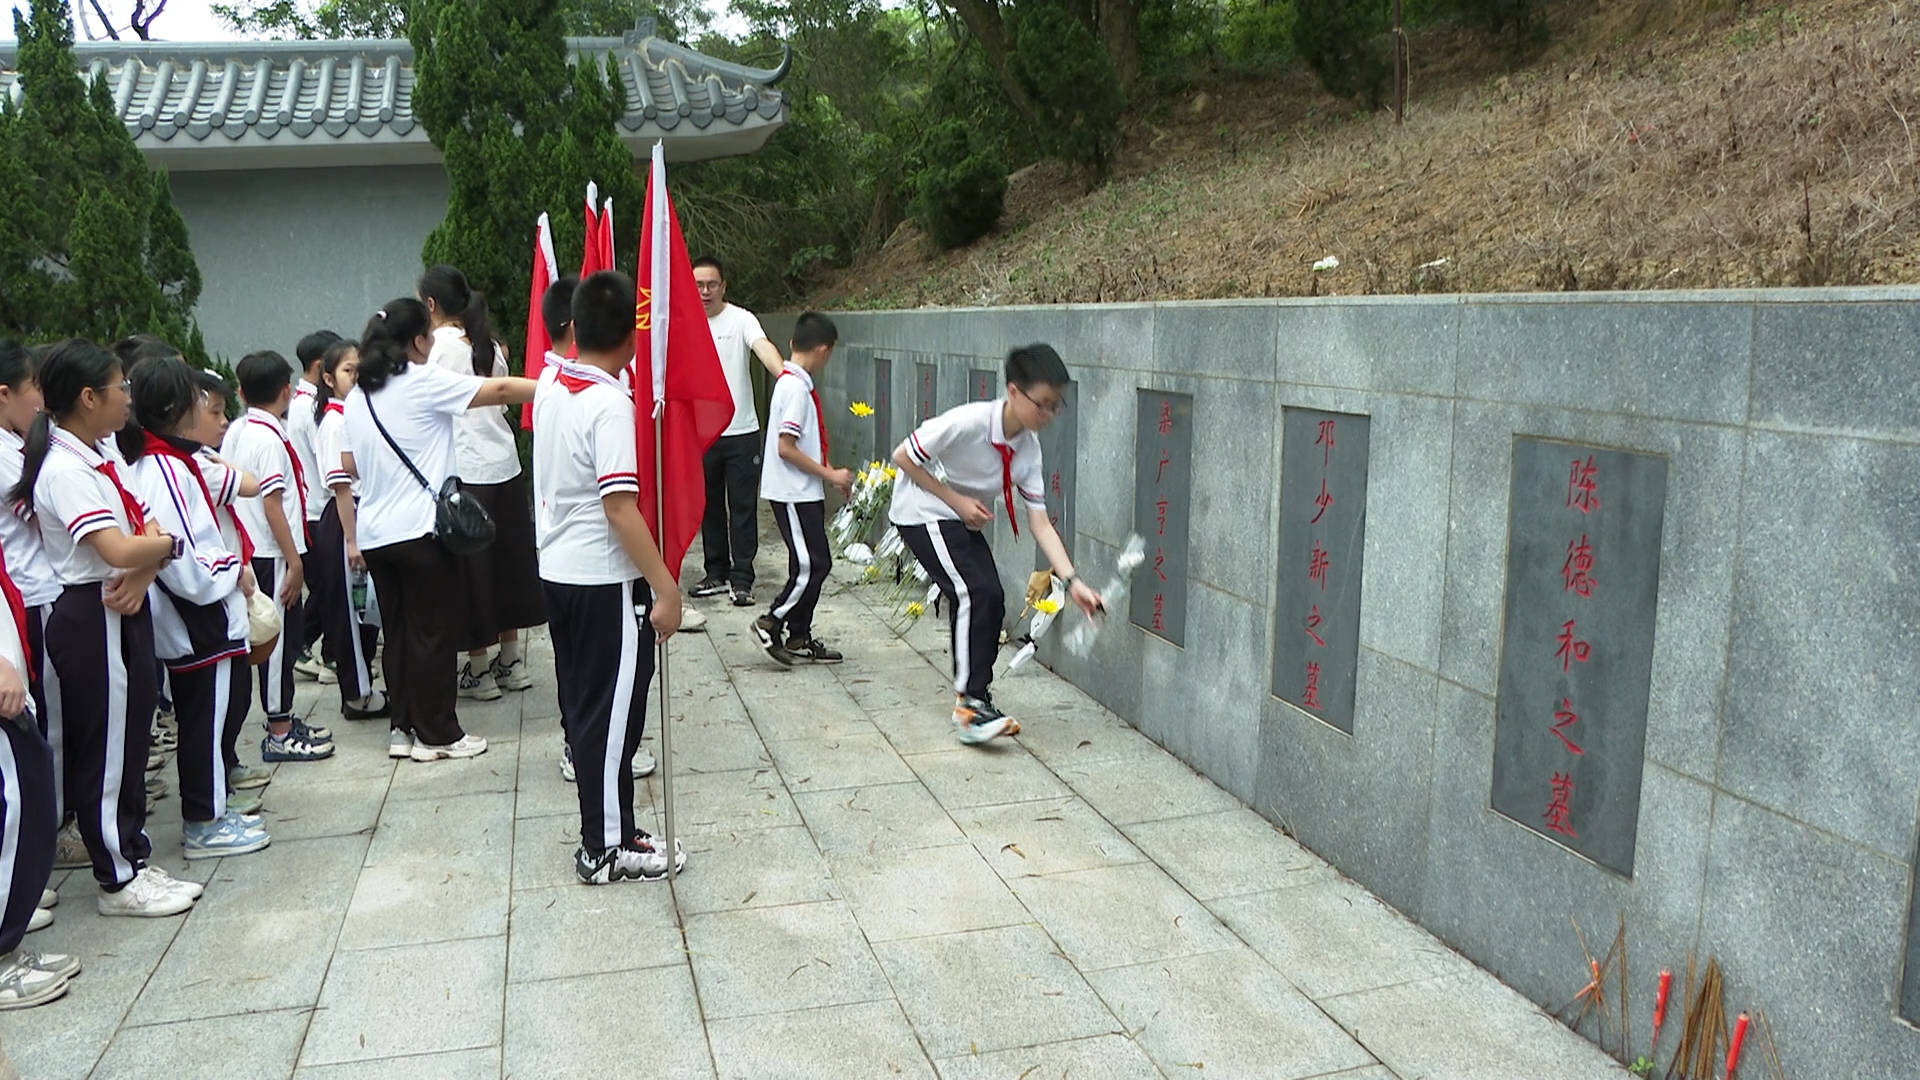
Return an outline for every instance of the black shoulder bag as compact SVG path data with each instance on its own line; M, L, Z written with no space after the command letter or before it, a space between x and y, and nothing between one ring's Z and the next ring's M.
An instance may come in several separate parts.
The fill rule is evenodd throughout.
M450 476L437 493L386 429L374 409L371 394L365 394L369 413L382 436L416 480L435 500L434 536L448 551L457 556L475 553L488 547L495 539L496 527L484 506L462 489L458 476Z

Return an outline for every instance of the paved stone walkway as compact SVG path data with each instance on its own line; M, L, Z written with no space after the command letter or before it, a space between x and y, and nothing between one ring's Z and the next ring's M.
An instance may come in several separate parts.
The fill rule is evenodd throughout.
M384 723L346 725L333 713L332 689L303 684L301 702L334 727L341 752L328 763L282 767L265 800L273 846L257 855L188 864L181 859L178 799L163 800L150 827L160 863L209 887L187 918L101 920L87 872L59 876L58 922L29 946L80 954L86 968L62 1002L0 1017L0 1038L26 1077L403 1078L597 1077L852 1078L1258 1077L1264 1080L1578 1080L1625 1075L1597 1050L1365 892L1063 681L1035 668L996 689L1025 732L984 749L961 748L948 732L945 627L930 617L898 639L844 580L831 585L818 628L850 657L841 667L779 670L753 646L746 612L704 601L711 632L674 639L676 809L690 864L677 883L585 888L571 878L577 826L573 788L562 781L550 652L543 637L532 643L535 690L490 704L462 703L462 720L492 746L473 762L390 763ZM779 580L764 546L762 582Z

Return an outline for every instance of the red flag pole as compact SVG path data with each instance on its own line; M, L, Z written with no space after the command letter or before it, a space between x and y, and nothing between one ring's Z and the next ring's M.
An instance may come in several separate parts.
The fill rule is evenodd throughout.
M664 475L664 373L669 335L671 273L670 240L664 170L663 142L653 143L649 189L651 263L649 287L650 334L653 416L657 539L665 558L668 548L664 537L667 514ZM664 640L657 643L661 706L660 744L661 750L660 770L663 802L663 829L670 887L677 859L671 737L672 709L669 650ZM673 904L677 923L682 921L675 892ZM671 574L678 579L677 567L668 566Z

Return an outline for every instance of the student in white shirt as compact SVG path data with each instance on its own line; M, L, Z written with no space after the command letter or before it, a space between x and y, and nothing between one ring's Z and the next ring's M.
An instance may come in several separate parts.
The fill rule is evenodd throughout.
M461 557L467 609L459 644L469 653L460 675L459 695L479 700L497 700L502 690L523 691L532 686L521 651L519 630L546 624L546 612L538 577L528 478L523 474L514 430L500 408L475 408L457 417L455 424L456 467L464 488L485 507L497 527L495 539L486 549ZM417 283L418 296L427 306L434 330L428 362L458 374L500 378L509 374L505 349L493 337L485 299L457 268L439 264L426 270ZM488 652L497 642L500 653L489 663ZM484 352L475 348L480 342L490 346Z
M316 574L309 582L309 603L322 615L327 663L336 671L343 718L350 720L387 718L391 713L385 696L373 687L372 660L377 645L378 628L363 621L354 601L354 579L366 582L366 565L358 547L355 505L357 486L346 447L344 398L352 391L358 367L359 352L354 342L340 341L327 348L318 370L319 388L312 405L318 416L316 463L322 471L328 500L314 533L310 563Z
M24 606L14 582L0 566L0 695L0 825L4 826L4 859L0 859L0 1009L29 1008L61 997L81 966L72 956L19 949L25 935L51 921L42 905L47 901L58 818L54 810L52 757L34 718L34 698L28 693L30 648ZM20 347L11 341L0 341L0 352Z
M286 419L286 430L307 483L306 497L307 533L310 542L330 494L322 481L317 463L317 422L314 417L320 364L328 348L341 340L337 333L323 329L304 335L296 345L296 359L300 367ZM333 674L314 654L313 647L324 635L319 605L306 602L303 606L303 618L297 641L298 649L293 668L299 676L325 683L334 682ZM310 549L303 558L303 575L310 595L313 587L314 571Z
M660 879L669 873L668 857L635 822L632 759L640 745L656 644L677 630L682 604L675 584L639 507L633 393L620 376L635 353L634 282L616 271L602 271L581 282L574 295L574 333L580 359L557 366L552 378L542 378L534 403L534 464L542 583L549 604L561 714L577 776L582 842L574 858L575 875L588 884ZM684 866L684 853L675 847L672 870Z
M195 459L204 447L189 436L202 427L205 393L193 370L180 358L145 360L132 371L134 418L117 436L122 455L130 464L132 485L162 530L183 540L184 552L164 567L149 592L155 651L168 668L178 723L177 754L185 854L189 860L247 854L267 847L270 839L258 820L229 809L221 738L228 727L241 724L249 705L247 596L255 589L254 577L239 553L227 547L218 524L218 504Z
M291 400L291 368L278 352L262 351L246 355L235 369L241 395L249 407L245 415L227 430L221 454L235 466L260 478L260 496L240 501L239 512L254 547L252 566L259 587L277 600L281 608L283 631L259 674L260 699L269 730L261 745L262 762L306 762L324 759L334 752L329 730L294 716L294 669L303 619L304 555L307 549L306 514L307 483L304 469L283 425Z
M433 340L426 305L411 297L392 300L371 318L361 338L356 387L345 402L346 446L362 489L355 521L358 545L372 575L388 644L383 657L391 710L389 755L422 762L475 756L486 751L485 739L465 734L456 715L456 653L464 605L456 600L463 585L457 558L434 537L436 495L456 472L454 422L465 410L530 402L535 382L521 378L486 378L453 372L426 362Z
M1019 724L993 706L989 686L1006 608L1002 587L983 529L993 520L995 503L1003 498L1016 535L1020 524L1012 501L1018 493L1032 537L1074 600L1090 617L1101 605L1100 595L1079 579L1047 513L1040 446L1036 433L1064 409L1063 393L1071 378L1055 349L1039 343L1011 351L1006 364L1006 395L996 400L962 405L923 422L891 455L902 473L894 488L888 516L951 607L956 700L952 716L960 742L972 745L1019 731ZM936 478L929 467L938 462L945 479Z
M771 658L788 667L797 659L838 664L843 655L821 642L813 633L813 615L832 563L825 522L824 483L831 483L848 495L852 478L848 469L831 467L823 412L813 380L830 359L838 331L827 316L807 311L797 319L790 344L791 357L775 384L769 408L769 430L763 457L761 495L770 503L789 556L789 578L767 613L754 622L755 635Z
M709 255L693 261L693 275L705 309L721 365L735 404L735 417L704 456L706 498L702 532L704 576L692 591L697 598L728 592L735 607L751 607L758 533L756 492L761 466L760 426L754 400L750 366L755 358L775 378L785 366L777 348L768 340L754 313L726 302L726 284L720 262Z
M62 591L46 624L46 662L57 681L66 736L66 794L91 857L102 915L151 917L183 913L202 892L198 884L176 881L148 861L152 848L145 833L146 795L141 781L147 762L156 689L153 628L146 602L147 589L184 545L152 524L147 507L125 487L117 463L101 451L129 417L130 399L120 364L112 352L90 342L73 340L57 344L43 359L38 376L48 412L34 422L27 439L21 478L8 495L31 511Z

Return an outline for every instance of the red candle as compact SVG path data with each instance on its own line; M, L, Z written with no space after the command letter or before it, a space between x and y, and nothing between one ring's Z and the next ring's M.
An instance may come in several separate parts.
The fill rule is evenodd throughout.
M1653 1045L1657 1045L1667 1006L1672 976L1670 970L1664 968L1660 973L1653 1020Z
M1749 1022L1749 1015L1743 1012L1737 1018L1733 1033L1729 1045L1726 1069L1726 1080L1732 1080L1738 1065L1742 1045Z

